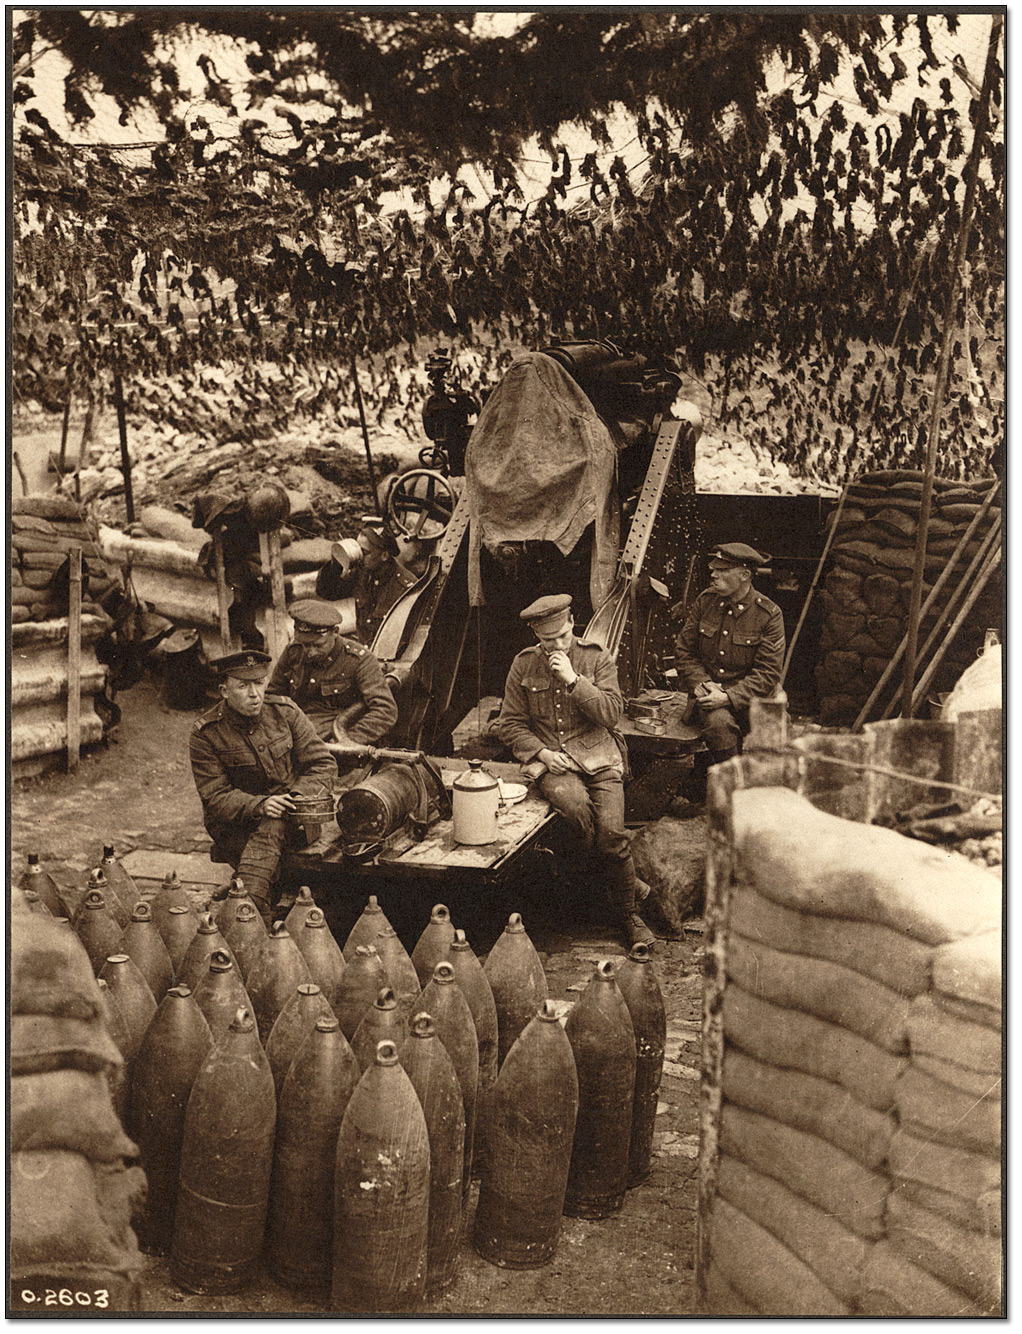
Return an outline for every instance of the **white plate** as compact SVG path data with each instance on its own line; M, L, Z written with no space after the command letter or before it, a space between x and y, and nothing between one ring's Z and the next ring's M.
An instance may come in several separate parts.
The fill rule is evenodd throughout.
M499 780L499 785L501 796L505 804L512 805L521 801L527 796L528 788L524 784Z

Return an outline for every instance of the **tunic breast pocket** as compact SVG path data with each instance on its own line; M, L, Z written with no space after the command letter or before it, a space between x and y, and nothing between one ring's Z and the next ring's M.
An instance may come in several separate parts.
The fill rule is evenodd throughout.
M322 699L328 703L338 703L342 701L351 693L352 685L351 680L321 682L319 693Z
M535 717L550 718L553 714L553 694L550 680L545 678L531 678L527 677L522 679L522 686L528 700L530 714Z
M753 665L758 647L762 640L762 633L743 633L735 632L732 643L732 655L734 666L738 669L749 668Z
M288 754L292 746L292 741L290 735L280 737L276 738L269 743L269 754L275 759L279 759Z

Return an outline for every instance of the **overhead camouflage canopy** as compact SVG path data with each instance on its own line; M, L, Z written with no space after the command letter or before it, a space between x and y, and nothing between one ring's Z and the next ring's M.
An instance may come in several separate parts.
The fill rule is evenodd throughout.
M1005 231L999 16L778 10L684 12L551 9L520 15L358 13L325 9L162 9L21 11L13 27L15 211L12 327L16 394L59 406L69 366L76 383L101 387L111 365L137 377L172 375L218 360L238 367L237 400L273 405L263 366L314 367L306 407L348 397L350 357L372 357L374 407L392 406L408 384L403 371L435 342L481 350L473 391L493 386L505 348L563 337L610 337L673 361L703 392L718 431L736 430L807 476L840 481L864 463L918 465L943 328L989 35L993 64L974 219L965 251L939 467L951 476L984 466L1003 433ZM524 155L538 144L552 165L543 185L529 192ZM631 127L632 145L611 143L623 122Z

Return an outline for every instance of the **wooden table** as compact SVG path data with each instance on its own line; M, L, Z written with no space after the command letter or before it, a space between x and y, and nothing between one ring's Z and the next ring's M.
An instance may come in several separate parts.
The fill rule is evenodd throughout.
M334 825L325 829L323 838L305 849L289 851L286 859L289 867L304 872L336 873L373 875L376 871L400 875L469 878L486 883L499 879L559 816L534 786L529 783L526 797L517 803L503 805L498 812L498 839L492 844L468 846L454 842L452 820L438 820L429 827L421 841L416 841L405 828L387 839L378 855L368 864L345 856L340 834ZM506 782L522 782L520 765L512 763L486 762L485 771ZM431 758L431 762L452 781L455 773L468 769L468 761L449 757Z
M693 754L703 748L699 731L682 720L690 698L686 692L650 690L635 698L640 702L652 704L656 709L656 721L663 724L663 731L649 732L637 721L625 716L619 728L625 738L630 754L649 756L671 756Z

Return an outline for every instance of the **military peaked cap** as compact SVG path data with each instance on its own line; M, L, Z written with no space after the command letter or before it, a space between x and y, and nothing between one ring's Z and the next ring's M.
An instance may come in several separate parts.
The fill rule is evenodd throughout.
M319 629L334 627L340 623L341 615L333 605L325 601L314 599L303 599L290 604L288 610L298 630L304 627Z
M272 660L269 654L258 650L248 649L221 657L211 662L211 665L221 679L231 676L250 681L264 681L268 675Z
M534 631L553 629L567 622L572 600L570 594L555 594L541 597L520 612L520 619L528 623Z
M713 548L710 554L710 569L721 569L743 567L752 570L769 562L770 558L768 554L758 552L747 544L737 542L735 543L720 544Z

